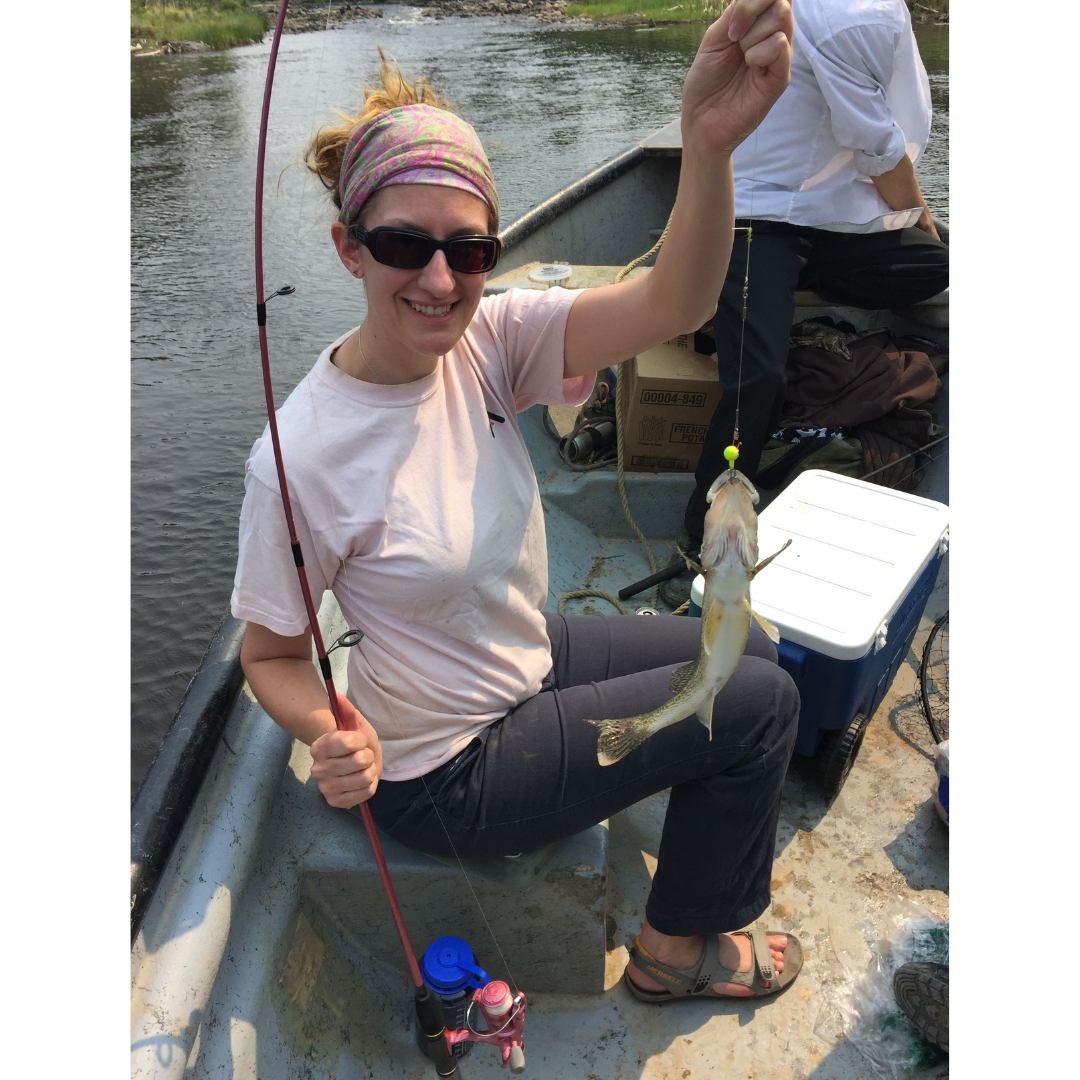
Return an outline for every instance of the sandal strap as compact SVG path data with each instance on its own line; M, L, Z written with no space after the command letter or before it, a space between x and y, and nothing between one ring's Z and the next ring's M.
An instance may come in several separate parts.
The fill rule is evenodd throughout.
M685 995L698 994L711 985L707 972L702 972L702 965L709 951L707 944L693 969L681 970L662 963L651 956L641 944L640 937L635 937L629 948L630 958L639 969L658 981L673 993Z
M694 996L706 993L716 982L726 982L760 992L757 981L759 976L768 982L771 990L775 972L764 931L756 930L750 931L737 931L728 936L745 936L751 939L754 963L749 970L740 972L721 964L715 935L707 935L706 942L695 966L691 969L675 969L653 958L644 948L638 936L629 947L630 957L637 967L659 981L673 992Z
M777 988L775 968L768 945L765 930L756 929L729 933L730 937L743 936L749 938L752 946L752 965L747 971L739 971L729 968L721 963L715 935L708 936L704 950L690 976L694 983L684 992L694 995L703 994L716 983L723 982L746 987L759 995L767 989L761 986L759 980L765 981L769 991ZM675 969L667 969L673 974L679 974Z
M748 933L752 944L754 960L761 977L768 985L768 989L773 989L773 982L776 976L775 968L772 959L765 931L755 928Z

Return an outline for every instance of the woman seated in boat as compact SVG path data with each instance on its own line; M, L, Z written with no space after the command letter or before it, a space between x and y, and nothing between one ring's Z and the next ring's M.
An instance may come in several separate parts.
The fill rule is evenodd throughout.
M733 240L732 153L786 87L790 63L791 14L787 0L737 0L706 33L684 83L682 174L667 240L650 275L592 290L511 291L482 299L485 278L498 259L499 202L489 165L475 133L422 81L411 87L384 60L381 89L367 92L360 115L315 137L307 157L340 211L330 230L341 262L364 286L368 306L362 324L329 344L277 414L298 534L315 602L331 588L348 623L365 634L348 659L348 697L339 703L358 730L338 732L311 654L311 633L294 566L269 437L258 440L248 462L232 614L249 622L241 660L252 691L276 723L311 746L312 774L330 805L351 809L366 801L379 828L409 847L444 856L507 856L577 833L658 791L672 789L652 890L625 980L634 996L659 1003L692 992L733 997L770 993L789 983L803 963L797 938L782 934L734 934L767 909L781 787L795 737L799 695L761 630L752 631L739 667L716 699L712 739L693 717L662 730L613 766L598 764L596 719L633 716L666 702L673 668L696 657L701 629L697 619L552 614L542 610L547 597L546 534L535 474L514 414L538 402L575 405L587 400L596 371L702 324L715 309Z

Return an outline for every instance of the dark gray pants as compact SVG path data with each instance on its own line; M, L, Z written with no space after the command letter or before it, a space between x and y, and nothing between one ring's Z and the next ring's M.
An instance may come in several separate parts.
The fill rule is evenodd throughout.
M740 455L736 466L752 481L756 480L760 453L778 424L784 399L789 334L795 307L794 295L797 288L812 289L828 302L868 309L903 307L928 299L948 287L948 247L917 227L870 234L846 234L777 222L753 221L741 389L739 395L739 347L742 330L742 295L748 253L744 232L736 232L728 273L713 322L722 395L710 424L695 475L696 485L685 512L684 526L689 535L700 542L707 505L705 495L712 482L727 465L722 452L733 438L737 400L739 404Z
M447 830L460 857L512 855L579 832L658 791L671 790L646 917L661 933L684 936L733 930L752 922L767 908L781 789L796 734L799 695L790 677L777 666L775 647L755 625L744 658L715 701L712 741L695 716L667 727L614 765L601 767L597 760L597 730L584 720L627 717L654 709L669 699L671 669L697 656L701 620L683 617L546 615L554 665L540 692L485 729L461 754L421 779L380 784L370 806L375 822L394 839L429 854L452 856Z

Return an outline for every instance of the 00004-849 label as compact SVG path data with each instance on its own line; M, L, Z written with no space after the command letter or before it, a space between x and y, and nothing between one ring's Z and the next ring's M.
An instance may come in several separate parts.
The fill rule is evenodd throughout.
M703 392L686 392L652 389L642 389L639 403L653 405L667 405L700 408L705 405L707 395Z

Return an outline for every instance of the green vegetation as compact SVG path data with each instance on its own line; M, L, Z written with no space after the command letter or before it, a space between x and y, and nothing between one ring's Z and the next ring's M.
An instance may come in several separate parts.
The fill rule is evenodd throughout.
M158 46L170 41L189 40L202 41L215 50L260 41L268 25L263 17L249 10L245 0L205 0L201 3L182 0L140 3L133 0L131 7L131 42L146 49Z
M949 0L906 0L908 8L911 12L913 21L936 21L937 17L941 15L949 16Z
M587 15L595 21L623 21L636 16L656 22L713 21L724 7L723 3L695 0L585 0L569 5L566 10L568 16Z

